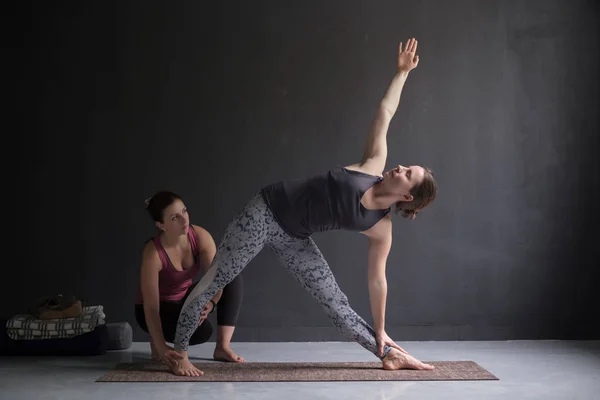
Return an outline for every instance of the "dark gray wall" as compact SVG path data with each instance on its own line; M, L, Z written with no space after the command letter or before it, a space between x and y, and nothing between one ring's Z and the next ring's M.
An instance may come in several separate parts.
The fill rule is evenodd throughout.
M132 319L142 244L155 230L144 210L144 199L158 189L167 188L183 195L195 223L207 228L218 242L229 219L263 185L276 180L304 176L359 160L374 109L393 75L398 42L413 36L419 39L420 64L406 83L399 109L389 131L389 162L432 166L441 185L437 201L413 223L398 219L394 227L394 245L388 264L387 332L397 340L600 338L597 315L598 249L594 235L598 222L598 66L597 6L592 1L462 1L314 2L192 2L156 5L151 2L63 6L41 4L31 11L21 33L15 36L14 122L18 161L8 168L19 192L9 196L13 244L7 251L18 256L17 264L5 262L1 288L0 314L10 316L34 296L72 292L90 304L103 304L109 321L129 321L136 330L136 341L145 339ZM246 268L244 302L235 341L341 340L321 311L266 250ZM366 240L359 235L341 232L314 236L355 310L371 322L366 281Z

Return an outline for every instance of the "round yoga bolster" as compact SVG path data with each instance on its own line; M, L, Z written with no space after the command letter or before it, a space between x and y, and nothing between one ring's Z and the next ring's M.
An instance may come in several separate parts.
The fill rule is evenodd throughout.
M118 322L116 323L108 323L106 324L108 336L108 345L107 350L120 350L127 349L131 346L133 333L132 332L132 328L128 322Z

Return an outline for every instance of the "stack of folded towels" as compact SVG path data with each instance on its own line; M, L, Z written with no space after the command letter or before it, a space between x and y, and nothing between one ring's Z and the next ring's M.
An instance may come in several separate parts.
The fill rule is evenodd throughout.
M59 294L34 301L34 305L7 319L0 319L0 355L20 356L24 355L81 356L88 356L105 354L107 350L113 349L118 350L127 348L131 345L132 334L131 327L126 323L116 323L110 324L106 322L106 316L102 305L83 306L83 302L73 297L64 297Z
M6 333L11 339L18 340L59 339L66 339L92 332L98 327L105 325L105 316L102 305L91 306L83 307L78 315L71 317L66 317L47 319L40 319L34 315L26 314L18 314L7 320L6 327Z

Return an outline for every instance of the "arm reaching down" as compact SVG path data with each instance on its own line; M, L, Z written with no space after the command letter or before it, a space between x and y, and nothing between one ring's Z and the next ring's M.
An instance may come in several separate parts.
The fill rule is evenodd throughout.
M387 291L386 266L387 259L392 245L392 236L391 221L386 217L377 228L377 232L369 236L368 255L368 285L371 309L373 317L374 329L376 333L384 332L385 328L385 314Z
M161 268L161 262L154 245L151 241L145 244L142 256L141 276L140 277L144 313L151 341L153 345L157 350L162 361L168 364L172 364L176 358L180 358L166 343L163 333L160 312L159 282L158 275Z
M410 71L418 66L419 58L416 54L417 42L414 38L408 40L403 50L401 42L399 48L397 71L376 110L375 116L372 123L361 163L357 167L364 172L375 175L381 174L385 168L387 157L387 134L391 120L395 114L397 110L403 88Z
M397 349L403 352L406 352L392 340L385 332L385 321L387 290L386 267L387 260L392 244L392 225L390 217L386 216L378 225L375 229L368 233L369 240L368 255L368 286L375 333L379 353L382 354L384 346L388 345Z
M151 340L154 346L158 349L165 345L165 339L163 335L160 314L159 288L158 275L161 268L161 263L153 243L148 241L145 246L143 251L142 258L141 274L140 278L144 312Z

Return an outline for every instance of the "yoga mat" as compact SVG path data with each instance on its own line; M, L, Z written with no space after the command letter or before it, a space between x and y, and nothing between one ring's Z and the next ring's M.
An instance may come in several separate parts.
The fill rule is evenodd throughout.
M430 371L404 370L388 371L381 369L381 362L284 362L208 363L193 363L198 368L205 373L202 377L189 377L177 376L168 371L166 366L158 362L130 363L117 364L114 368L95 382L249 382L287 382L310 381L449 381L480 380L498 380L498 378L473 361L436 361L427 363L433 365L435 369Z

